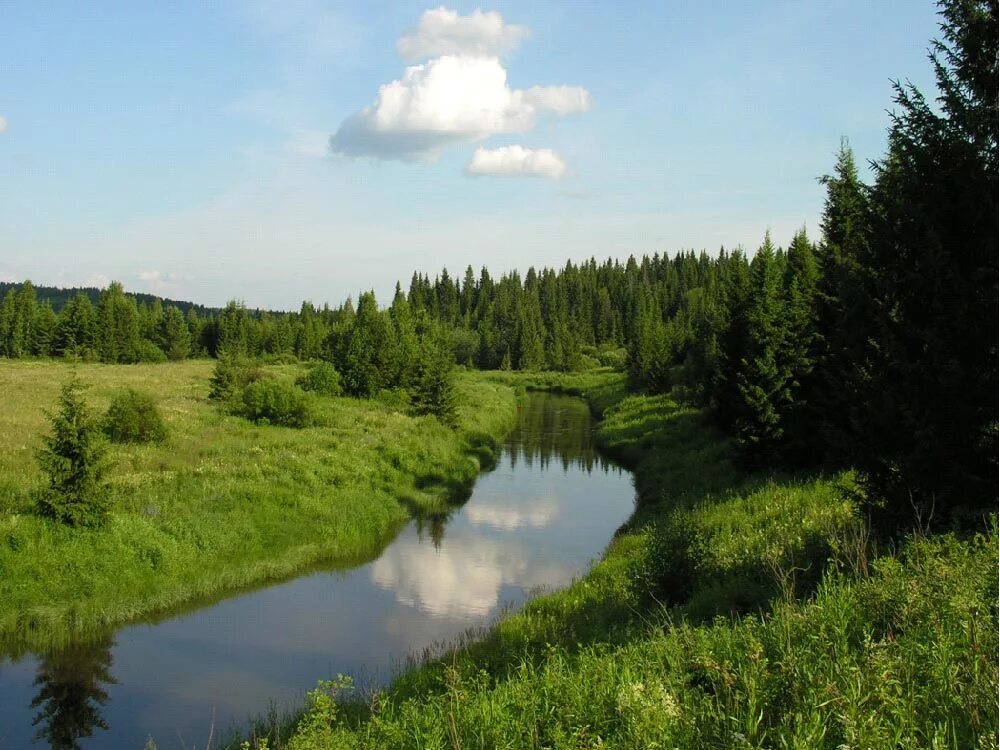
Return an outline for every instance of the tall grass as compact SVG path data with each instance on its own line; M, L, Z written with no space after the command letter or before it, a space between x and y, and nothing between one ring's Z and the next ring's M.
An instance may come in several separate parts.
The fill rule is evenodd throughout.
M357 561L375 556L415 510L438 510L461 496L494 453L494 447L514 422L514 389L463 375L459 378L459 428L452 431L430 417L414 418L381 402L317 396L315 426L302 429L258 425L225 413L207 399L211 362L121 366L80 364L74 368L89 387L87 398L93 407L103 410L118 390L138 386L155 395L170 434L165 444L118 444L111 449L113 509L108 525L101 530L70 529L34 515L29 494L42 480L32 454L48 424L42 410L51 406L72 365L55 362L0 362L0 386L8 399L0 417L0 639L6 650L53 645L80 634L176 606L186 601L285 576L317 562ZM290 382L303 371L295 365L265 368L277 380Z

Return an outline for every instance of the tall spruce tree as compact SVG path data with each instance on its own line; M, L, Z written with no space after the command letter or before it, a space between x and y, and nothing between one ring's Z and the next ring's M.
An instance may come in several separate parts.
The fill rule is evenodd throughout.
M996 508L997 489L997 409L998 252L997 231L998 13L996 0L942 0L941 41L935 42L932 55L939 90L936 109L914 87L897 84L887 155L876 166L870 243L861 261L872 320L866 359L870 369L857 385L862 404L854 436L854 458L871 497L885 502L879 511L890 524L945 518L960 509Z
M786 328L784 345L780 355L781 363L788 371L790 400L784 425L786 436L785 458L796 464L814 464L822 458L824 447L819 429L820 417L813 406L818 389L816 368L823 351L823 344L818 325L818 294L820 271L812 244L803 228L796 233L787 251L784 284L784 319Z
M738 443L744 460L750 465L763 465L774 459L780 451L784 437L784 420L791 399L789 371L781 356L787 341L787 329L784 318L785 311L782 296L782 265L768 233L750 264L749 293L745 313L745 338L743 352L736 367L736 388L739 396L734 423Z

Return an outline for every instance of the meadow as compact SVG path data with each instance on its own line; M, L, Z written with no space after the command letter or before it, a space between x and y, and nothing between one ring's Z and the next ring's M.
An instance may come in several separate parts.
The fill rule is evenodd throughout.
M144 365L71 364L57 361L1 361L0 384L6 407L0 414L0 639L8 653L27 648L45 648L122 623L293 574L315 564L347 565L373 558L409 518L462 499L483 466L492 463L497 443L514 423L516 396L513 388L465 373L457 374L457 427L451 430L432 417L412 417L394 396L371 400L316 397L316 425L300 429L257 424L229 414L208 399L212 361ZM165 443L112 445L110 453L111 518L103 528L69 528L33 513L33 494L44 480L34 456L49 425L45 411L54 410L60 387L74 372L87 387L85 396L94 413L103 413L114 395L129 386L153 395L168 429ZM304 369L297 365L266 366L268 377L291 381Z
M666 396L627 396L620 376L595 373L565 375L484 374L487 381L531 388L552 388L586 396L603 416L599 435L606 449L636 472L639 508L589 574L565 590L537 598L521 612L501 619L492 629L414 666L384 691L358 696L348 680L319 684L301 721L260 728L247 747L310 750L321 748L854 748L995 748L997 744L997 539L994 519L977 535L915 535L892 545L873 540L852 502L852 474L746 474L731 462L732 443L707 424L699 411L679 405Z

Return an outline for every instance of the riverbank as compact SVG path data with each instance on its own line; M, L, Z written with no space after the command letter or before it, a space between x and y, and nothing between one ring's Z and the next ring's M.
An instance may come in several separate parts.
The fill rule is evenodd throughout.
M351 692L325 685L312 694L312 706L290 741L273 735L269 743L294 750L348 747L394 748L771 747L997 747L997 542L995 523L975 538L913 538L890 555L868 536L848 497L851 475L822 476L746 475L731 463L729 442L705 423L699 413L662 397L626 396L619 376L594 374L564 376L497 373L483 376L496 383L554 389L585 396L603 417L599 434L604 447L636 472L638 509L588 575L564 591L537 598L519 613L501 620L483 639L400 676L389 689L363 701L351 700Z
M257 425L223 413L207 399L213 362L203 361L150 365L70 365L63 362L0 362L0 386L7 406L0 415L0 643L9 654L25 648L46 648L108 627L170 610L182 604L288 576L318 563L351 565L374 557L412 515L439 511L466 493L515 420L516 393L512 387L463 372L457 377L458 427L451 431L432 417L413 418L392 402L319 397L317 426L301 429ZM31 492L43 482L33 455L48 424L42 409L51 409L72 368L87 387L86 399L96 412L105 410L113 394L128 386L153 394L168 426L165 444L113 446L111 453L112 517L102 529L70 529L31 513ZM272 377L292 380L302 368L289 365L266 367Z

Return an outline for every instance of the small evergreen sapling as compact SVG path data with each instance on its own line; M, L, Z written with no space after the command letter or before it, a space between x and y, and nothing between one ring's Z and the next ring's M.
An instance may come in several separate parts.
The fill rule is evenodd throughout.
M62 387L57 413L48 414L52 427L52 434L43 438L43 446L37 453L37 460L48 478L47 486L38 493L36 504L39 514L73 526L99 526L106 520L109 510L109 498L104 478L107 470L106 447L98 422L90 413L82 394L84 386L74 377Z

